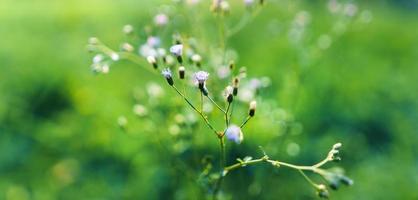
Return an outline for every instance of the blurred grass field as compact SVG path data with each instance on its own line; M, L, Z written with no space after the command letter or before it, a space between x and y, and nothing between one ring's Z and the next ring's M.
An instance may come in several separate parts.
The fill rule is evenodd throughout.
M136 125L139 129L127 135L118 128L116 122L118 116L125 115L132 121L133 91L143 90L143 85L151 81L163 83L161 79L150 75L138 66L124 61L115 65L109 75L94 77L89 68L91 55L86 52L87 38L96 35L111 46L117 47L122 38L121 27L127 23L139 28L151 19L161 1L105 0L92 0L54 1L50 0L22 1L3 0L0 8L0 199L188 199L200 192L193 181L170 180L171 161L149 144L152 139L143 135L140 128L150 126L147 122L138 121ZM301 65L299 49L290 49L284 22L294 16L295 9L281 6L286 2L272 0L258 17L228 43L240 53L239 65L247 66L250 74L270 77L273 85L263 96L289 112L288 117L294 119L303 127L303 131L281 137L284 146L275 146L277 153L287 160L299 163L313 163L327 152L329 146L338 141L344 144L343 160L340 164L355 181L354 186L332 193L333 199L418 199L416 188L418 184L418 86L418 8L403 8L392 2L375 1L359 2L358 7L372 12L372 20L367 24L356 18L341 36L334 40L328 49L314 54L306 65ZM266 166L236 174L227 180L227 190L235 192L234 199L314 199L313 192L297 174L288 170L271 172ZM312 22L308 40L315 41L315 36L328 31L334 19L324 11L325 1L297 1L297 10L304 9L312 14ZM273 134L258 128L264 126L262 119L257 119L248 132L254 132L246 138L248 144L243 147L246 153L258 154L252 147L268 143ZM294 142L300 145L300 152L294 157L286 154L286 144ZM243 191L235 191L238 188L249 188ZM259 181L245 182L249 179Z

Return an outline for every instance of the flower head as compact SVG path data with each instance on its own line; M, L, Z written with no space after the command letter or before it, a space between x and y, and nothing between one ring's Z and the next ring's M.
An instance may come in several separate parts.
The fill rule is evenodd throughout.
M160 46L161 41L159 37L151 36L147 38L147 45L148 45L153 48Z
M194 76L194 77L196 81L196 83L200 84L204 84L207 79L208 79L209 75L209 73L205 71L199 71L195 73Z
M167 80L168 84L172 86L174 83L172 76L171 70L168 68L162 70L162 74L165 78Z
M227 128L225 132L227 139L228 139L235 142L235 143L240 144L243 140L243 134L241 130L241 128L236 125L232 124Z
M165 78L169 78L172 77L172 74L170 69L168 68L166 68L162 70L162 74Z
M172 45L174 46L170 47L170 52L174 55L178 57L182 55L183 50L183 46L182 44L178 44L176 45Z
M163 26L167 24L169 19L168 20L168 16L165 14L161 14L163 13L159 14L154 17L154 21L157 26Z

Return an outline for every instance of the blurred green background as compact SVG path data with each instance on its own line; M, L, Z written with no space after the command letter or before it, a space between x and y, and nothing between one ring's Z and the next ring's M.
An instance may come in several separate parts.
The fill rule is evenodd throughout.
M171 106L159 106L149 118L135 119L132 109L134 102L133 93L142 91L149 81L166 84L159 77L151 76L141 68L125 61L115 64L108 75L95 76L90 72L91 56L85 49L89 37L96 36L115 48L123 38L120 27L129 23L139 28L152 19L162 1L106 0L79 0L63 1L41 0L2 0L0 7L0 199L201 199L204 192L197 182L196 177L200 170L199 159L207 154L217 156L216 140L206 143L204 139L188 141L191 148L180 152L166 152L165 144L181 145L176 141L167 141L157 148L155 137L166 138L168 127L157 123L167 124L166 116ZM329 31L337 20L326 11L326 1L277 1L270 0L258 17L227 43L241 54L237 65L246 65L250 75L271 77L272 86L260 95L283 111L279 115L295 125L275 133L271 131L263 118L269 115L268 108L261 109L257 119L249 125L244 145L232 145L228 150L229 163L234 162L234 157L261 156L257 146L262 145L276 158L300 164L309 164L320 160L335 142L343 142L343 161L338 163L355 182L354 186L331 193L334 199L417 199L418 173L418 48L418 9L416 1L358 1L359 13L340 36L331 38L332 43L328 49L321 51L311 47L317 44L316 38ZM235 172L227 177L223 192L233 199L316 199L314 191L296 172L285 169L273 169L268 166L253 166ZM296 48L288 43L288 25L299 9L310 12L311 20L306 41L307 46ZM125 115L132 126L125 133L117 125L117 118ZM289 150L289 145L298 148L297 154ZM231 17L238 17L239 13L232 12ZM166 96L175 95L170 91L166 91ZM160 101L171 101L171 97Z

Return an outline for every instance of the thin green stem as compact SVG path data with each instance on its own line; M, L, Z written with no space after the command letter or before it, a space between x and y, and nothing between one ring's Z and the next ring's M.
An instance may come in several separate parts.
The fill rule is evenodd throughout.
M317 184L310 179L301 169L298 169L298 170L301 174L313 187L318 188L318 184Z
M209 95L206 95L206 96L219 110L225 114L227 112L221 108Z
M217 195L221 187L223 179L225 175L225 169L226 161L225 148L224 137L222 136L219 137L220 151L220 175L215 185L213 192L213 199L215 200L217 199Z
M203 92L200 92L200 111L203 112Z
M252 117L251 116L247 116L246 118L240 126L240 128L243 128Z
M261 7L258 7L253 13L247 12L246 13L236 25L227 32L227 36L225 37L230 37L236 34L240 31L249 23L258 15L261 10Z
M229 101L227 107L225 114L225 119L226 127L227 129L229 125L228 114L231 104Z
M172 89L173 87L177 93L181 96L183 97L183 98L193 109L194 110L200 115L210 129L218 136L219 136L218 130L217 132L216 129L211 125L206 116L201 112L189 101L185 95L180 92L176 86L172 85Z

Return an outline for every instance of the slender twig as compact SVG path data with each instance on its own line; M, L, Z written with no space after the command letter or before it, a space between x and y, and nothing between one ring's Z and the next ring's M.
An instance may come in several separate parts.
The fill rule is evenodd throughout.
M225 114L227 112L219 106L209 95L206 95L206 96L219 110Z
M246 12L246 13L236 25L227 32L227 37L230 37L234 35L240 31L249 23L257 16L261 9L259 6L253 13Z
M193 109L194 110L200 115L210 129L218 136L219 136L218 130L217 132L216 129L211 125L206 116L201 112L188 100L186 96L180 92L176 86L172 85L172 89L173 87L177 93L181 96L183 97L183 98Z
M228 113L230 109L231 104L229 101L227 107L225 114L225 118L226 128L228 128L230 121L229 123L228 117Z
M252 117L251 116L247 116L243 122L240 126L240 128L243 128Z

